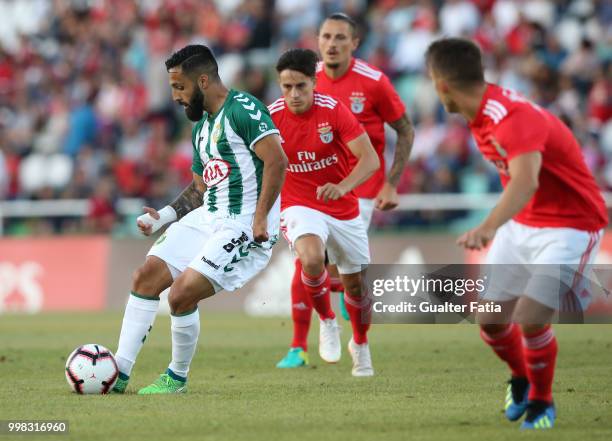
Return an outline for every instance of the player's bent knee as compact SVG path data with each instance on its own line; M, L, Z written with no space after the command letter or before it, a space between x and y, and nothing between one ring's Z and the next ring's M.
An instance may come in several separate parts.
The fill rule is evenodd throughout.
M314 276L319 274L324 271L325 267L324 260L324 255L320 255L307 253L299 258L302 264L303 271L308 274Z
M192 311L196 308L198 302L194 302L188 292L184 290L181 286L175 283L172 287L168 296L168 301L170 308L171 313L175 315L182 314Z
M154 256L148 256L143 265L138 268L133 274L132 291L142 296L154 298L158 298L161 293L172 284L173 280L169 269L166 263L162 260Z
M154 274L146 264L144 264L133 272L132 291L144 297L158 298L160 293L166 288L160 288L154 279Z
M300 237L296 242L295 249L302 266L304 272L312 276L318 275L324 271L325 267L325 249L319 237L309 234Z
M196 308L199 301L207 298L215 294L215 288L208 278L197 272L189 268L177 278L172 285L168 299L171 311L174 315L191 312Z
M132 285L135 287L144 284L146 280L146 274L147 272L144 265L139 267L133 272L132 277Z

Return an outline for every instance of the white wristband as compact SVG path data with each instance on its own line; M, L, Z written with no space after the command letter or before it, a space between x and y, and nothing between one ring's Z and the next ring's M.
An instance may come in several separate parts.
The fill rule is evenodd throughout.
M177 215L174 209L170 206L166 206L158 211L159 219L154 219L150 214L146 213L138 217L137 220L143 223L152 227L151 233L154 233L167 223L173 222L177 220Z

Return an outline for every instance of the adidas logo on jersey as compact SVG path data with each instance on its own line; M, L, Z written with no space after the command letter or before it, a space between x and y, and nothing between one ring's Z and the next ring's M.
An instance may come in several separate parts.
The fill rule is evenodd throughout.
M356 58L352 71L357 73L361 75L376 81L379 81L382 76L382 72L379 71L361 60L357 59Z
M507 116L508 112L505 106L498 101L492 99L488 99L483 110L483 114L487 116L492 119L495 124L499 124L500 121Z

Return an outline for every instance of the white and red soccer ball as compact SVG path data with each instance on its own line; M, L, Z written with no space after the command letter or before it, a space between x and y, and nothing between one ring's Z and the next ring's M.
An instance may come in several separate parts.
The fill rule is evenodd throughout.
M117 380L119 372L114 356L111 351L102 345L94 344L86 344L75 349L69 356L67 360L65 372L66 378L69 385L76 393L83 394L106 394L111 390Z

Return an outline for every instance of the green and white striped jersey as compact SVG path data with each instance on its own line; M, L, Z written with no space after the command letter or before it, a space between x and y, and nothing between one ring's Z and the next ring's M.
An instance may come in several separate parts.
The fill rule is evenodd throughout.
M256 142L266 136L279 133L271 119L267 107L250 94L231 89L221 109L214 115L205 114L192 130L193 154L192 170L203 177L207 190L204 195L204 208L209 212L224 216L254 215L258 198L261 190L263 171L263 163L256 155L253 149Z

